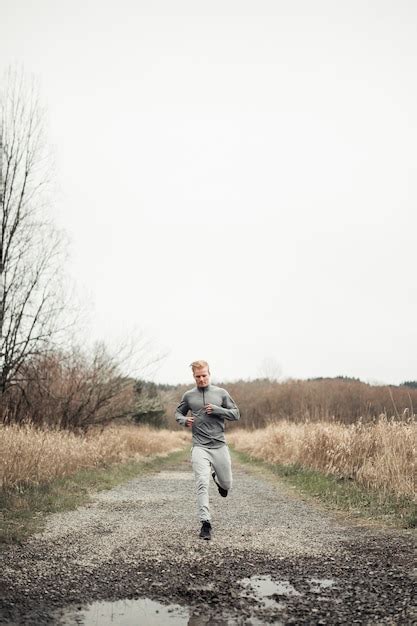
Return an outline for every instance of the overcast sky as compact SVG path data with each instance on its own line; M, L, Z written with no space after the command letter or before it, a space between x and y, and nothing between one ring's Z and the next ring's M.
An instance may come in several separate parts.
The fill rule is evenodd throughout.
M56 222L68 232L71 243L70 273L90 311L89 336L109 340L142 330L160 352L168 353L153 377L160 382L185 382L190 379L189 362L205 357L218 381L257 377L265 373L265 360L279 366L282 377L353 375L367 381L396 383L417 378L417 279L416 272L417 186L417 4L411 0L121 0L110 2L102 0L1 0L0 64L20 64L39 79L42 98L47 106L48 140L55 155L58 191L54 208Z

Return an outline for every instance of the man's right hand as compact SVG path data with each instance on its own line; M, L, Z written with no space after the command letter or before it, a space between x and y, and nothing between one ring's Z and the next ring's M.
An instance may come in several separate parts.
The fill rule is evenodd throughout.
M194 416L190 415L192 416L187 417L185 424L187 427L191 427L194 421Z

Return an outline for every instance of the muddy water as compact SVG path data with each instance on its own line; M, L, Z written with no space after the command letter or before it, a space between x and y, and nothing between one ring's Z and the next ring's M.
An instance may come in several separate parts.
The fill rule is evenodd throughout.
M192 610L176 604L166 605L144 598L136 600L128 600L112 602L96 602L84 609L69 612L60 622L64 626L69 626L75 624L81 626L136 626L141 623L150 626L214 626L230 626L237 623L235 619L225 616L219 616L213 617L199 613L195 606ZM285 598L303 595L287 580L273 580L269 575L244 578L239 582L242 587L241 598L254 598L260 607L281 609L285 608ZM334 587L335 581L331 579L324 579L312 578L309 582L312 590L318 593L323 589L328 589ZM268 623L253 617L252 618L239 620L239 622L250 626L256 626Z
M66 626L74 625L91 626L136 626L142 624L148 626L160 626L164 624L168 626L186 626L189 622L189 611L178 605L165 605L149 599L141 599L137 600L124 600L113 602L96 602L84 609L69 612L66 616L60 619L59 623Z
M194 606L193 610L177 605L166 605L147 599L110 602L97 602L84 609L69 612L63 617L58 618L56 623L62 626L185 626L234 626L238 624L246 626L262 626L267 623L254 618L248 619L236 619L226 616L213 616L200 613Z
M199 613L197 608L190 609L176 604L167 605L145 598L134 600L125 600L113 602L96 602L86 607L70 611L58 621L63 626L77 625L82 626L136 626L140 624L151 626L231 626L237 623L236 619L226 616L222 617L218 615L214 618L204 614L204 609ZM300 595L288 581L273 581L270 576L254 576L240 581L242 588L241 598L251 597L257 600L259 606L268 607L274 606L278 608L279 604L273 597L274 593L283 596ZM238 620L248 626L259 626L265 623L256 618Z

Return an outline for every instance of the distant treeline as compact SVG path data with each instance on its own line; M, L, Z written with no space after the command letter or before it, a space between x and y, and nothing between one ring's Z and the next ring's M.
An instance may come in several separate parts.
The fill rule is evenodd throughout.
M21 368L22 378L18 385L11 386L0 398L0 424L30 424L68 430L87 430L91 427L116 422L130 423L172 428L176 427L174 413L184 391L193 385L169 385L121 376L117 362L106 350L104 346L97 346L95 352L88 355L76 350L66 353L55 351L31 359ZM241 421L237 424L229 423L229 427L257 428L282 419L299 422L331 420L347 424L354 423L361 419L367 423L382 415L401 420L414 419L417 406L417 381L408 381L396 386L371 385L352 378L339 376L334 378L277 381L266 378L215 384L226 387L241 409Z
M417 381L406 382L399 385L372 385L353 378L339 376L334 378L320 378L305 380L272 381L267 379L258 379L250 381L240 381L224 384L239 406L241 413L240 426L248 428L261 427L275 421L285 419L299 422L308 420L313 421L333 420L347 424L354 423L361 419L366 422L383 415L400 420L414 418L417 408ZM187 386L183 385L160 393L160 397L165 410L166 424L173 423L175 408ZM231 422L229 427L235 426Z

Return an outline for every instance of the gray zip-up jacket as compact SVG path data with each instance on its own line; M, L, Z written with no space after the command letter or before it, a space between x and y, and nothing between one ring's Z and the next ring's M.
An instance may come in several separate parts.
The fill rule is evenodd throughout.
M240 416L239 408L225 389L210 384L204 388L196 387L184 393L181 401L176 410L175 417L177 422L181 425L185 426L187 414L190 410L195 419L192 428L192 442L194 446L213 448L217 448L226 444L224 432L224 420L238 420ZM213 410L211 414L207 414L204 406L208 404L212 404Z

